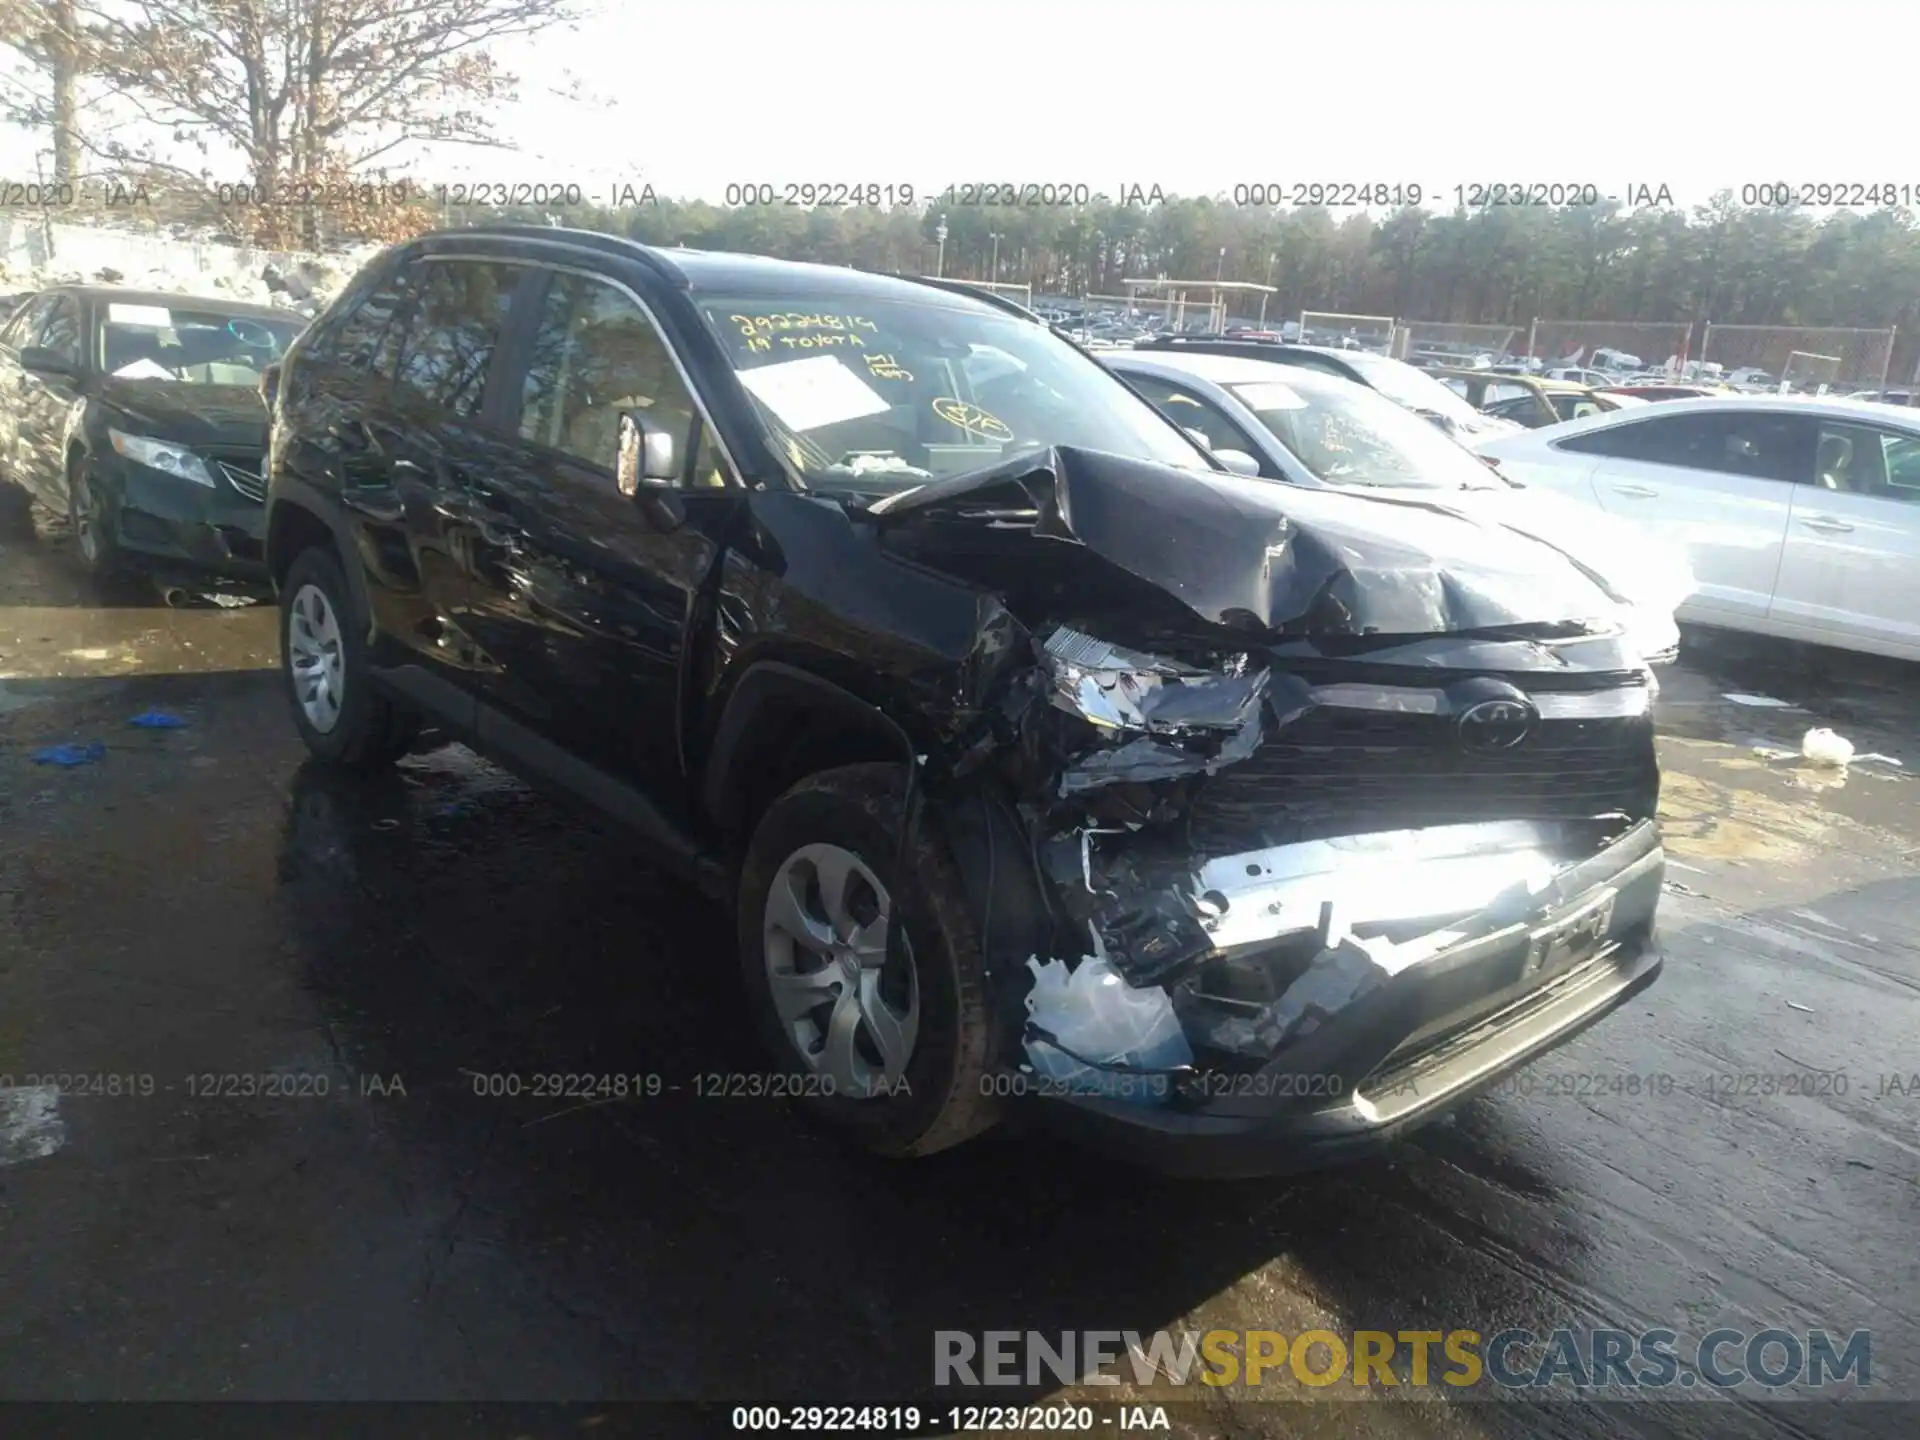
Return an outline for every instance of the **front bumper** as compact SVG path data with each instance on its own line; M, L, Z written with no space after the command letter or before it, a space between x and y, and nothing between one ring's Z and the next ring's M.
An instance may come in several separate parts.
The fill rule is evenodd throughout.
M96 483L112 508L108 516L117 545L132 563L150 570L201 573L247 580L265 580L265 507L261 501L240 492L215 465L216 486L210 487L110 456L95 459Z
M1653 982L1663 964L1653 925L1664 875L1664 858L1653 822L1639 822L1595 852L1567 861L1516 905L1510 885L1481 913L1401 943L1360 941L1328 946L1259 1017L1277 1044L1257 1068L1201 1069L1163 1106L1145 1106L1091 1096L1040 1096L1028 1117L1080 1142L1166 1173L1221 1177L1284 1174L1370 1154L1462 1103L1622 1005ZM1400 926L1431 902L1419 893L1473 885L1473 853L1450 856L1437 850L1370 873L1362 866L1339 901L1356 933L1368 923ZM1225 917L1285 913L1334 870L1280 876L1257 855L1225 857L1208 865L1208 875L1246 875ZM1494 848L1518 861L1514 826L1456 827L1487 832ZM1262 943L1244 928L1218 934L1224 953Z

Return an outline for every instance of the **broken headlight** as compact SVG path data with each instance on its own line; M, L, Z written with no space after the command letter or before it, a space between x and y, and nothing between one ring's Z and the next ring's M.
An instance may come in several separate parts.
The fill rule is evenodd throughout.
M1103 730L1170 735L1199 731L1236 731L1244 726L1263 686L1264 675L1248 677L1246 655L1236 655L1216 670L1127 648L1063 626L1053 631L1042 645L1053 705Z
M1042 650L1051 705L1092 728L1082 732L1083 743L1069 745L1071 759L1058 776L1056 794L1064 799L1120 784L1145 784L1209 774L1252 753L1261 737L1261 707L1269 672L1251 667L1245 654L1231 656L1212 668L1141 652L1063 626L1046 637Z

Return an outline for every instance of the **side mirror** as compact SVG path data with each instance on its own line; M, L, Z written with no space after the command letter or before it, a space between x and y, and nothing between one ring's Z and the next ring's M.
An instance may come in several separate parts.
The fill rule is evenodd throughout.
M635 410L622 411L619 421L615 472L620 493L632 498L649 488L672 488L677 482L679 475L673 434Z
M1197 445L1211 453L1212 449L1212 443L1209 437L1201 430L1191 427L1182 427L1184 431Z
M649 523L661 531L671 531L683 523L687 514L677 484L681 470L672 433L638 411L622 411L619 421L615 476L620 493L637 502Z
M1235 449L1226 449L1213 451L1214 458L1223 464L1232 473L1243 476L1258 477L1261 472L1260 464L1256 457L1247 452Z
M56 352L45 348L29 346L18 351L18 360L24 370L36 374L69 378L78 378L79 368Z

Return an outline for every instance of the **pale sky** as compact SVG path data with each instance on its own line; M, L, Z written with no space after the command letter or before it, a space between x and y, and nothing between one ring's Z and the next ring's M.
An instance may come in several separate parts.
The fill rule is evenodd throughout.
M523 95L501 127L521 140L518 154L459 149L444 170L473 181L575 183L591 194L644 179L662 194L720 200L728 181L911 183L923 192L953 180L1154 186L1195 195L1255 182L1416 182L1451 206L1453 186L1477 181L1596 183L1604 196L1665 184L1683 205L1750 181L1920 182L1911 154L1911 98L1876 57L1900 53L1914 23L1909 0L1828 0L1821 4L1610 1L1600 6L1352 0L1183 0L1177 4L1074 0L889 0L689 0L686 4L591 2L596 19L515 47ZM18 131L0 140L6 178L30 177L33 143ZM547 93L572 78L610 103L583 105Z

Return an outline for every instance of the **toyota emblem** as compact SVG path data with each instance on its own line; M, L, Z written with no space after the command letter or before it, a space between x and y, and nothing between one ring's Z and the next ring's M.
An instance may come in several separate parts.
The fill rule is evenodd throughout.
M1475 753L1495 753L1514 749L1525 743L1533 734L1539 723L1539 712L1524 699L1491 699L1472 704L1460 713L1456 722L1456 734L1462 748Z

